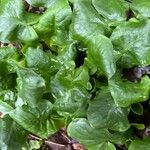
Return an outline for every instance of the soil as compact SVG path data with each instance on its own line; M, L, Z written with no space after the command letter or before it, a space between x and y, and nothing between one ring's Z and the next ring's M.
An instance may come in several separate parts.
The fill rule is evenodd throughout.
M59 131L49 137L48 139L44 140L42 145L40 149L38 150L86 150L84 146L82 145L77 141L71 138L67 135L66 129L60 129ZM41 139L31 134L28 137L29 140L41 140Z

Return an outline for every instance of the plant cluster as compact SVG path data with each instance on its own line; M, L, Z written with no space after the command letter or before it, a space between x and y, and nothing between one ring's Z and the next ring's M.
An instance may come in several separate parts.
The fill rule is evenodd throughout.
M89 150L114 150L118 149L127 150L150 150L150 144L149 131L150 125L150 105L149 101L150 85L150 81L149 77L150 71L150 0L44 0L0 0L0 150L26 150L39 149L43 142L36 140L28 141L27 136L30 134L44 140L56 133L59 129L66 128L68 135L82 144Z

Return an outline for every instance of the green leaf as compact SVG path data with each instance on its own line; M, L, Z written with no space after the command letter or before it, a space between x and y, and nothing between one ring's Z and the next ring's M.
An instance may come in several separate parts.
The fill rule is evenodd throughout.
M0 17L1 22L0 23L0 40L4 42L8 42L8 41L13 39L14 38L16 34L15 32L17 32L16 30L18 25L19 25L22 18L23 10L23 5L22 1L18 0L10 0L12 1L8 1L6 5L5 3L5 7L3 13Z
M0 112L1 112L3 116L10 113L13 109L12 107L5 102L1 101L0 102Z
M135 83L128 81L124 81L116 74L114 77L109 80L109 83L110 91L115 102L117 106L123 107L127 107L131 105L132 104L140 102L145 101L149 98L149 94L150 82L149 78L147 76L143 77L139 83Z
M1 65L0 70L0 75L3 76L7 75L8 74L17 72L15 70L15 64L13 63L15 60L15 62L19 64L20 63L16 62L17 61L19 60L19 54L18 54L16 49L14 47L4 46L6 47L1 47L0 50L0 67Z
M102 18L97 12L94 8L91 2L91 0L75 0L74 4L73 2L74 7L73 20L71 27L71 32L72 38L76 40L83 41L89 36L93 35L104 34L106 27L105 23L103 23L103 19Z
M85 45L87 45L88 50L87 59L91 60L97 67L98 71L102 74L104 74L109 78L111 78L114 74L116 70L115 61L113 55L113 46L110 40L106 37L102 35L99 35L95 36L90 36L87 40Z
M0 50L0 57L1 61L3 59L8 59L13 58L13 57L16 53L16 49L12 47L1 47Z
M145 125L144 124L132 123L131 124L132 126L139 130L144 130L145 129Z
M1 5L0 11L0 15L3 13L5 6L8 2L8 0L0 0L0 7Z
M68 25L68 23L66 24L68 21L68 17L69 19L71 14L71 10L70 8L67 0L55 0L53 1L49 1L49 7L43 15L39 18L39 22L38 23L34 25L34 27L36 31L40 36L43 39L49 44L50 41L49 41L52 36L56 36L57 38L57 34L62 36L60 37L59 42L63 39L61 38L65 39L63 42L65 41L66 42L66 29ZM63 34L65 35L61 35L61 33ZM56 41L58 40L56 39L55 39Z
M37 73L42 75L42 76L45 80L46 86L46 90L49 91L50 91L50 77L52 76L59 71L60 67L66 63L70 60L70 61L74 59L75 57L75 52L74 45L72 44L68 45L67 45L59 51L57 56L53 55L50 51L44 52L44 50L40 47L39 46L36 48L29 47L26 51L25 55L27 67L32 69ZM50 69L47 69L48 68Z
M38 106L33 108L29 106L27 106L17 107L14 111L10 113L11 118L12 118L20 125L25 129L30 132L42 138L46 138L51 134L53 134L57 130L52 121L50 117L50 113L52 109L52 107L51 103L46 100L43 100Z
M6 5L5 3L5 7L3 11L3 12L0 17L1 22L0 23L0 40L3 42L15 41L18 39L24 42L32 42L36 40L37 40L38 36L33 27L32 27L27 24L30 24L28 16L32 16L31 15L27 15L28 13L25 14L25 9L22 1L18 0L10 0L12 1L7 1ZM30 21L32 22L36 20L37 17L35 17L35 19L31 20ZM23 17L25 16L26 18Z
M132 105L131 104L131 109L134 113L138 115L142 115L143 113L143 105L139 103L137 103Z
M88 147L96 145L98 145L109 140L110 133L106 130L108 129L101 128L103 129L95 129L92 127L90 125L86 119L82 118L78 119L76 119L72 121L69 125L67 130L70 137L74 138L79 141L83 144L87 146Z
M97 146L90 147L88 150L116 150L115 146L111 143L109 142L105 142Z
M42 144L41 143L43 142L35 140L30 140L30 144L29 142L30 148L31 150L36 149L40 149L40 148Z
M149 150L150 144L150 139L149 138L142 140L138 140L132 141L131 145L129 146L129 150L143 150L141 149L145 150Z
M128 129L130 125L129 124L128 117L127 119L128 112L126 109L119 107L115 104L111 95L109 91L107 90L103 90L105 91L99 91L95 99L90 102L89 107L87 112L87 116L90 124L92 127L99 128L108 128L114 130L120 131L124 131Z
M37 23L39 20L40 15L38 14L32 13L24 12L24 19L26 22L27 23L25 27L27 26L28 28L28 26L33 27L33 25Z
M54 106L57 110L62 111L73 113L73 112L77 111L77 109L81 107L83 103L89 99L90 98L90 94L87 91L87 89L91 89L91 86L89 82L89 78L88 71L86 68L82 67L75 70L75 65L72 61L65 64L67 66L62 66L58 72L51 81L51 89L53 96L55 100L55 104Z
M98 12L98 13L110 21L125 21L126 19L126 11L128 10L128 6L126 2L123 0L104 0L96 1L98 0L93 0L92 3L95 8Z
M26 102L32 106L34 106L38 104L38 102L40 102L43 95L43 93L45 89L45 82L43 78L39 75L37 74L32 70L23 68L19 68L18 71L18 75L19 77L17 79L17 84L18 84L17 88L18 92L18 96L24 100L24 102Z
M29 26L22 26L18 31L18 37L21 41L26 42L34 41L38 39L38 35L37 34L33 27Z
M124 135L120 135L115 133L113 134L109 133L107 129L105 128L94 128L91 126L90 125L87 119L83 118L76 118L70 123L67 129L68 133L68 135L80 142L81 144L85 145L87 149L92 150L94 150L93 147L96 150L102 150L101 148L106 146L111 149L115 147L114 146L108 142L114 142L119 144L122 139L124 139Z
M150 10L149 12L150 5L150 1L144 0L134 0L132 4L131 3L131 8L138 17L142 18L143 17L148 18L146 17L150 17Z
M115 45L116 50L120 52L120 62L123 67L131 67L135 65L144 66L149 65L150 63L150 55L149 50L150 52L150 46L149 42L150 34L149 27L150 29L150 21L148 20L139 20L133 19L129 21L124 23L119 26L114 30L111 36L112 43Z
M87 58L88 63L86 64L94 64L102 74L105 74L109 79L115 72L115 67L113 55L113 47L111 41L106 37L100 34L104 34L107 29L108 31L106 24L102 22L102 19L95 9L93 7L90 0L76 0L74 4L74 15L73 22L71 28L71 32L72 38L79 41L83 43L88 50L87 52L88 58ZM88 67L91 68L91 65Z
M60 64L61 65L63 65L69 61L71 61L75 60L76 54L77 52L75 48L74 43L70 43L72 44L68 44L64 47L58 51L58 54L56 58Z
M0 147L1 150L11 150L20 149L24 146L26 146L27 138L26 139L27 135L27 132L12 120L10 117L7 116L2 119L0 119Z
M26 52L25 55L27 66L29 68L36 68L34 69L38 70L36 69L41 70L45 73L45 72L49 72L51 70L47 70L47 68L51 67L52 64L51 63L52 53L51 55L50 51L46 52L44 52L42 48L39 47L35 48L29 47Z

